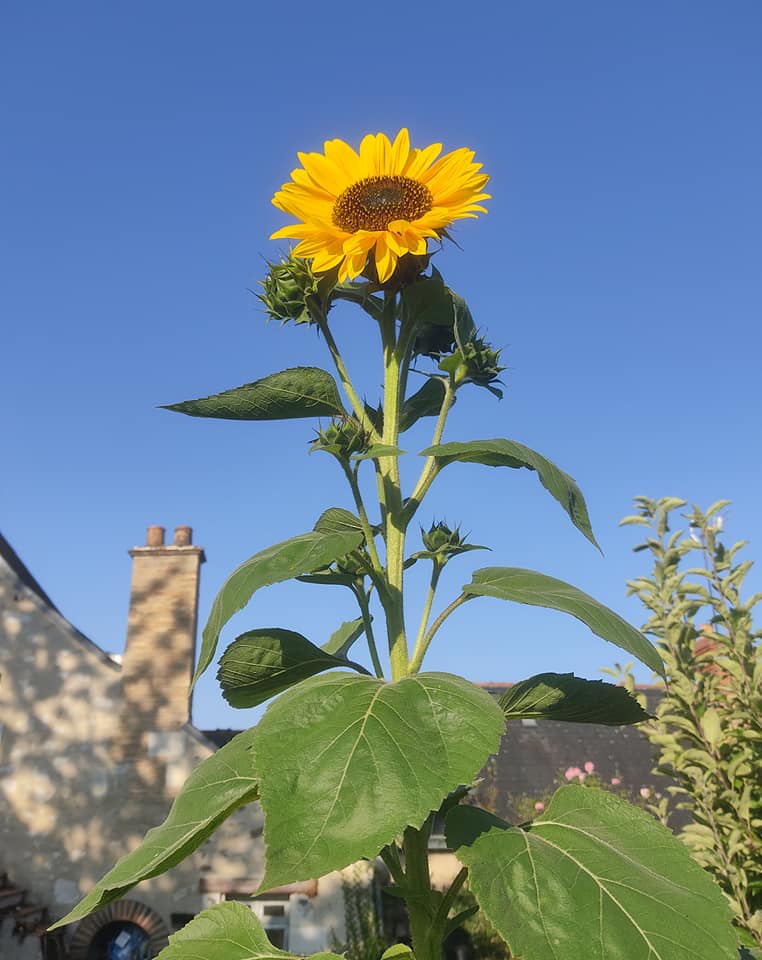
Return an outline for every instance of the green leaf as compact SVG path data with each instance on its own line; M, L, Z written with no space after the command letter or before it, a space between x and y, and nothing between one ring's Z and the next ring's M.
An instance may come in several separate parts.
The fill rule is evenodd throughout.
M488 756L496 751L505 726L501 710L486 692L457 676L424 673L391 683L348 674L329 674L306 681L271 703L259 725L254 747L265 816L266 871L261 890L285 883L321 876L363 858L372 858L408 825L419 826L451 790L472 780Z
M465 442L452 442L429 447L421 452L421 456L432 456L442 461L443 466L453 462L476 463L494 467L525 468L536 471L542 484L561 505L574 524L593 545L599 547L593 533L584 497L574 480L544 456L518 442L504 439L493 439Z
M238 708L253 707L309 677L328 670L345 667L367 674L365 668L344 658L331 655L313 644L301 634L280 628L266 628L246 632L234 640L222 655L217 676L225 700L232 706Z
M643 635L620 616L585 593L565 582L535 571L510 567L490 567L474 571L471 583L463 587L464 594L471 596L486 596L554 609L568 613L585 623L595 634L629 652L656 672L663 675L664 666L657 650Z
M321 649L327 653L344 658L346 656L353 645L365 632L364 620L361 617L354 620L345 622L336 630L325 644L323 644Z
M251 383L207 397L163 406L162 408L192 416L236 420L260 421L344 415L344 410L336 382L327 371L316 367L294 367L271 375Z
M193 679L193 685L209 665L214 657L220 632L231 617L248 603L254 593L262 587L287 580L317 570L358 547L362 540L362 533L354 530L339 533L323 532L316 530L273 545L258 553L239 566L228 578L214 600L209 618L203 632L199 660Z
M397 943L386 949L381 955L380 960L402 960L402 958L407 958L407 960L414 960L412 950L407 944Z
M524 828L513 827L476 808L458 806L447 816L448 845L457 846L456 856L469 869L469 885L489 920L508 944L513 955L532 960L732 960L738 952L726 901L710 876L693 861L684 845L652 817L604 790L567 785L558 790L540 818Z
M148 832L139 847L126 855L104 876L72 911L54 924L54 928L77 921L123 895L140 882L163 873L183 860L204 843L217 827L239 807L258 799L258 779L255 774L251 751L254 729L241 733L194 769L175 800L164 823Z
M445 384L440 378L432 377L427 379L423 386L413 394L403 403L400 415L400 433L405 432L423 417L438 416L445 396Z
M335 507L331 507L324 511L318 519L314 527L315 531L323 533L333 533L362 532L362 526L359 518L350 511L343 508Z
M398 457L404 455L405 451L396 446L388 444L377 444L369 447L365 453L361 454L355 454L350 458L354 461L361 461L369 459L377 459L383 457Z
M572 674L543 673L513 684L499 700L507 720L518 718L535 718L562 721L616 725L632 724L646 720L649 716L625 688L597 680L593 681L576 677Z
M237 901L227 901L204 910L179 931L170 936L168 945L159 954L156 960L250 960L297 960L297 956L274 947L267 938L266 934L259 921L248 907ZM323 952L311 956L310 960L344 960L334 953Z

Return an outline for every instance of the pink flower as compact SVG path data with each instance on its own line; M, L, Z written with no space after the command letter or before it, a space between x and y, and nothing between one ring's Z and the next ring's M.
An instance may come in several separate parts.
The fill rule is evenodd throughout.
M591 774L595 771L595 766L592 761L588 761L584 763L584 769L587 774Z
M564 775L567 781L570 781L576 778L584 779L584 775L582 771L579 767L570 767L566 770Z
M640 788L639 792L641 797L644 799L648 799L651 794L651 790L646 786Z
M545 808L545 804L541 801L537 801L534 805L534 809L538 812L542 812Z
M612 786L617 786L621 785L621 779L618 777L615 777L611 778L610 782Z

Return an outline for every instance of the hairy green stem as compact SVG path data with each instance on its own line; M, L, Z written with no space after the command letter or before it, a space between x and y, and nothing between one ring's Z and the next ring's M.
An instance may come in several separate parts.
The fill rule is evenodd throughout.
M381 439L375 427L370 420L360 399L355 390L335 340L328 326L327 320L324 318L319 321L319 328L324 337L336 369L345 392L350 401L353 410L355 414L372 443L380 443Z
M381 598L386 614L390 661L393 680L406 676L409 668L405 629L403 587L405 534L398 457L380 457L378 461L383 491L387 595ZM383 444L396 447L399 433L400 401L400 359L396 339L396 309L395 296L386 291L384 315L381 325L384 359L384 411Z
M435 594L444 563L434 557L429 586L425 600L418 633L411 662L411 673L417 672L423 659L424 651L420 653L425 638Z
M439 472L440 466L434 456L427 457L418 480L405 508L405 525L409 524ZM449 378L445 383L445 394L430 445L435 446L441 442L448 415L455 400L455 390Z
M472 596L461 594L447 606L434 621L423 639L422 643L416 647L410 666L410 673L417 673L420 669L422 662L429 647L436 633L448 617L459 607L473 598Z
M380 661L373 631L368 598L362 586L361 585L354 591L361 611L369 652L375 673L377 678L384 679L384 673Z
M443 949L442 936L444 923L437 922L440 899L431 888L428 853L428 842L430 830L430 820L419 830L409 826L404 832L404 840L406 889L406 900L408 908L413 954L417 960L441 960Z
M351 490L363 531L369 556L374 568L379 574L383 572L383 567L378 554L374 537L357 479L357 474L346 461L340 461Z

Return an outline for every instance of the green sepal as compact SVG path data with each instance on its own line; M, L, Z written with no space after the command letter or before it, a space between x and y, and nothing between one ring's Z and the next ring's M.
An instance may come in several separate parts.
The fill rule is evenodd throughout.
M228 578L214 600L209 618L203 632L198 664L193 679L193 685L213 660L221 630L231 617L248 603L254 593L262 587L294 578L320 569L359 546L362 541L362 533L355 530L334 533L315 530L271 546L251 557L237 568Z
M577 677L573 674L542 673L514 684L505 692L498 702L503 710L507 720L530 718L583 723L592 723L610 725L624 725L642 722L650 717L625 688L599 680L589 680Z
M300 633L279 628L265 628L246 632L235 639L227 648L220 659L217 677L225 700L234 708L247 708L256 706L283 691L318 673L344 667L366 674L367 670L359 664L331 654L313 644Z
M446 839L469 872L469 885L484 913L509 946L512 954L525 960L585 960L614 957L630 960L733 960L738 954L727 901L713 881L692 859L685 845L648 814L606 791L592 787L566 786L560 788L537 820L523 827L513 827L479 808L460 806L451 811L446 822Z
M553 609L568 613L585 623L595 634L629 652L660 675L664 674L664 666L658 651L643 635L620 616L587 594L565 582L535 571L510 567L491 567L477 570L473 573L472 582L463 587L463 593L468 596L485 596Z
M437 445L421 451L421 456L432 456L441 461L443 466L453 462L474 463L495 467L526 468L536 472L541 483L563 508L573 523L593 545L600 549L593 533L584 497L574 479L541 454L518 442L505 439L491 439L463 442L453 442Z
M158 955L157 960L246 960L300 960L300 956L275 948L269 941L261 924L250 909L242 903L234 901L225 901L201 912L180 930L170 936L168 945ZM336 953L321 952L310 956L307 960L345 960Z
M373 857L409 825L419 826L459 784L470 782L490 754L496 751L506 724L499 706L485 691L464 679L446 674L418 674L389 684L369 677L332 673L305 681L271 703L257 728L255 754L265 818L266 870L261 890L287 883L317 877L361 859Z
M166 819L161 825L148 831L140 845L121 859L66 916L56 922L51 929L77 921L121 897L141 881L160 875L186 858L205 842L218 826L240 807L259 798L258 783L251 751L255 731L251 729L240 734L196 767L174 801Z
M263 421L346 415L335 380L327 371L316 367L294 367L268 376L259 380L207 397L162 406L161 408L195 417L255 421Z

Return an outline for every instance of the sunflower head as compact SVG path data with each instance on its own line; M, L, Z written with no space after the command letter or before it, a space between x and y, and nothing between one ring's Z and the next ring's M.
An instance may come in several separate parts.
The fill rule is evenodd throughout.
M299 240L293 254L312 260L312 268L317 274L337 268L339 280L344 282L369 271L382 284L389 282L402 258L426 258L428 239L439 241L454 221L487 212L480 203L490 197L483 191L489 176L480 172L482 164L473 163L474 153L464 147L441 156L442 144L433 144L421 149L411 148L407 129L402 129L392 143L384 133L366 135L357 152L340 139L325 141L323 153L298 153L301 166L293 171L290 179L273 198L274 205L298 221L273 233L272 239L286 237Z
M315 323L326 315L330 305L330 295L335 283L335 275L319 277L314 274L310 263L289 253L288 257L283 259L278 263L268 263L268 274L262 282L263 292L257 295L262 302L269 317L284 323L290 321L309 324Z

